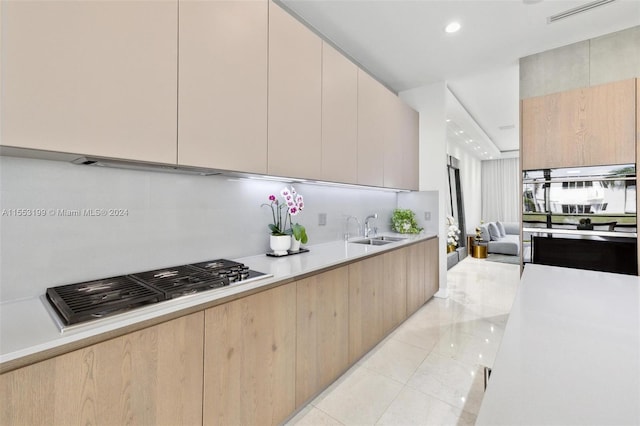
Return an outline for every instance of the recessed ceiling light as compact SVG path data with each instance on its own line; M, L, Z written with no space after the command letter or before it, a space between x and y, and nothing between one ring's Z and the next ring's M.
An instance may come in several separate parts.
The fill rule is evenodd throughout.
M446 119L446 121L447 123L451 121L450 119Z
M462 130L459 131L460 135L461 134L465 132Z
M450 23L445 27L445 32L450 33L454 33L460 30L461 26L458 22L455 21Z

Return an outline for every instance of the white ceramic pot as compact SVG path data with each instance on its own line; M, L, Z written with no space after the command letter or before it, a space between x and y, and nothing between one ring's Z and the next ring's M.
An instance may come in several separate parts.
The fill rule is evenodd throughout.
M279 236L270 235L270 247L274 254L279 255L286 255L288 250L291 246L291 236L287 235Z
M290 249L292 252L296 252L300 250L300 247L301 241L294 239L296 238L292 236L291 239L291 245Z

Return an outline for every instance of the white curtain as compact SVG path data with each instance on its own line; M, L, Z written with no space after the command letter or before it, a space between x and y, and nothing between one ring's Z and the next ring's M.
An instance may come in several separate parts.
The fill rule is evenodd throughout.
M519 222L519 207L521 191L519 187L519 159L516 158L482 161L482 219L486 222L492 221Z

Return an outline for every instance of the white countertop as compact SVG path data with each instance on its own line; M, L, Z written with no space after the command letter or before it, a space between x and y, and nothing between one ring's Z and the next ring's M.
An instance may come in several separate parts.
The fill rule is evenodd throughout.
M640 425L640 278L636 276L527 264L511 311L477 420L476 425Z
M205 304L210 302L289 279L294 279L299 276L402 246L417 240L424 240L435 237L435 233L417 235L402 235L406 240L381 246L374 246L349 243L342 241L306 246L311 252L276 258L263 255L234 259L245 264L254 270L273 275L273 277L244 284L240 283L226 287L179 298L139 308L129 312L90 322L61 333L39 297L0 303L0 365L58 347L107 333L142 322Z

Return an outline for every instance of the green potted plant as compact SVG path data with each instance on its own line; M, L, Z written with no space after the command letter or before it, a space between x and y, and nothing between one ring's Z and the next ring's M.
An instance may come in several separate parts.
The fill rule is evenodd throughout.
M415 218L415 214L412 210L408 209L395 209L392 216L391 223L392 230L399 233L408 234L416 234L422 231L424 228L419 227Z

